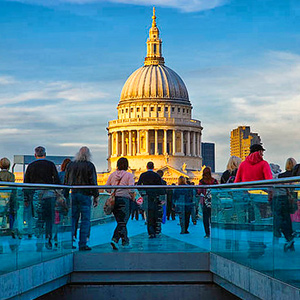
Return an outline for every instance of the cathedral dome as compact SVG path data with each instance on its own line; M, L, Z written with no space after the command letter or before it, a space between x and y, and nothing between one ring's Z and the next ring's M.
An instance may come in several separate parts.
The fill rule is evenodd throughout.
M146 65L138 69L130 75L122 89L120 100L120 102L124 101L141 100L155 100L172 101L178 102L184 104L190 104L189 99L188 93L185 85L183 81L178 74L171 69L167 67L162 64L154 64L150 65Z

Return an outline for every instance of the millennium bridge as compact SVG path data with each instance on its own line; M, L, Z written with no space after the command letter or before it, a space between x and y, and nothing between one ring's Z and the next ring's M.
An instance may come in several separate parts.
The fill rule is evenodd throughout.
M127 227L132 248L121 248L117 252L111 248L110 242L116 223L112 215L106 216L103 212L103 206L108 196L105 186L97 186L102 191L99 205L92 209L90 235L88 243L92 251L77 251L71 229L71 207L54 218L53 231L55 237L51 246L47 245L44 236L44 224L39 224L39 216L41 208L39 197L34 197L33 206L26 206L24 202L24 194L29 190L46 192L50 190L61 191L66 188L79 188L66 186L9 183L0 182L0 299L149 299L281 299L300 299L300 212L297 208L300 198L300 177L286 179L223 185L205 187L210 189L212 196L211 239L205 239L200 210L197 222L190 222L188 234L180 234L179 219L177 215L174 220L163 220L162 232L157 238L149 239L145 222L140 215L138 220L130 218ZM290 214L294 232L294 242L289 244L281 234L278 222L280 212L274 208L275 198L279 195L286 195L286 200L293 209ZM134 186L142 194L146 189L161 188L161 186ZM12 194L15 200L14 216L8 213ZM184 187L170 186L163 186L164 192ZM183 188L197 190L198 186L186 186Z

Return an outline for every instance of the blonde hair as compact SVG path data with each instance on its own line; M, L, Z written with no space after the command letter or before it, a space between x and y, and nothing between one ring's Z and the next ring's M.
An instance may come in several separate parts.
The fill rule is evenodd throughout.
M178 185L185 185L186 183L186 178L184 176L180 176L178 179Z
M7 169L7 171L10 167L10 162L8 158L5 157L1 159L0 162L0 168L3 169Z
M286 162L285 169L287 171L292 171L292 170L297 163L295 159L293 158L288 158Z
M229 159L227 166L227 170L229 170L231 172L237 169L238 169L239 166L242 161L241 158L240 158L236 156L231 156Z

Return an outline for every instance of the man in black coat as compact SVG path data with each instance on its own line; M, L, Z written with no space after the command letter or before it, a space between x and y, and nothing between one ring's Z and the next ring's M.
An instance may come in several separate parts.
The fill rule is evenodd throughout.
M47 241L45 245L47 249L52 249L52 230L54 222L54 217L56 198L55 190L48 189L40 190L27 189L24 191L25 205L27 212L31 211L28 215L29 220L27 220L31 225L31 220L33 216L33 198L35 193L40 201L41 210L38 210L37 215L38 213L37 228L41 231L45 222L45 226L46 224L45 233ZM46 159L46 150L43 146L39 146L35 148L35 156L36 160L29 164L26 170L24 179L24 183L49 184L60 184L60 182L55 164L52 162ZM39 244L36 246L41 250ZM29 232L29 236L32 234Z
M160 188L156 189L147 189L144 191L147 201L146 205L147 223L147 227L148 233L150 238L155 238L156 234L160 233L160 230L162 215L160 195L165 195L165 190ZM151 161L147 163L147 171L141 174L139 179L137 185L163 185L161 177L156 173L154 171L154 165Z

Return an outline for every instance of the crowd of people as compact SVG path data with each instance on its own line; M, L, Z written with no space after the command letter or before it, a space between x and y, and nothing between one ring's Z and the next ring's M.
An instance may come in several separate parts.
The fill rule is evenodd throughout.
M147 171L141 174L136 184L132 173L128 171L129 167L128 160L122 156L117 162L117 168L108 178L105 186L121 187L106 190L114 195L114 205L112 212L117 224L110 243L113 250L118 250L121 245L125 249L131 247L127 229L127 223L131 217L138 219L140 214L145 221L149 238L153 239L161 236L162 224L169 220L175 220L177 214L179 218L180 234L189 234L190 220L195 226L201 212L205 234L204 238L210 238L210 226L212 202L212 190L206 186L220 184L213 176L209 167L203 168L203 175L198 187L192 188L193 183L183 176L178 177L178 187L173 189L165 188L167 184L163 177L163 171L154 172L155 167L152 161L147 162ZM99 201L99 191L97 187L97 175L95 166L91 161L91 154L89 148L81 147L73 161L66 159L61 163L61 172L57 171L55 164L46 158L46 149L41 146L35 148L35 161L29 164L24 175L24 183L47 184L73 186L71 191L67 188L38 189L24 188L24 218L28 219L27 230L28 238L32 238L34 233L39 237L45 238L45 247L50 250L57 246L58 225L67 214L71 205L72 211L72 229L73 243L77 238L79 251L87 251L92 249L87 245L90 236L92 204L95 208ZM300 175L300 166L293 158L289 158L286 163L285 173L274 174L269 164L262 158L265 150L260 144L255 144L250 147L250 155L242 162L240 158L233 156L229 159L226 170L221 177L220 183L225 184L282 178ZM296 211L295 206L297 195L293 189L284 187L279 189L269 189L268 194L268 199L273 211L274 227L274 235L277 239L283 234L286 240L284 251L294 251L294 236L291 219L291 214ZM18 236L18 226L15 221L18 208L15 204L16 192L13 188L9 194L9 199L5 199L3 192L1 198L6 204L0 203L0 212L3 217L1 222L8 222L13 239ZM3 157L0 161L0 181L7 182L15 182L14 174L9 171L10 161ZM255 249L263 249L266 245L262 242L249 242L249 247ZM251 216L256 215L248 208L248 224L254 224ZM38 199L39 207L34 209L34 199ZM80 188L80 186L95 186L95 188ZM33 217L36 219L35 228L32 223ZM39 243L40 251L44 244ZM76 236L79 226L79 238ZM121 188L128 185L132 188ZM74 242L72 248L77 249ZM135 185L139 186L138 190Z

